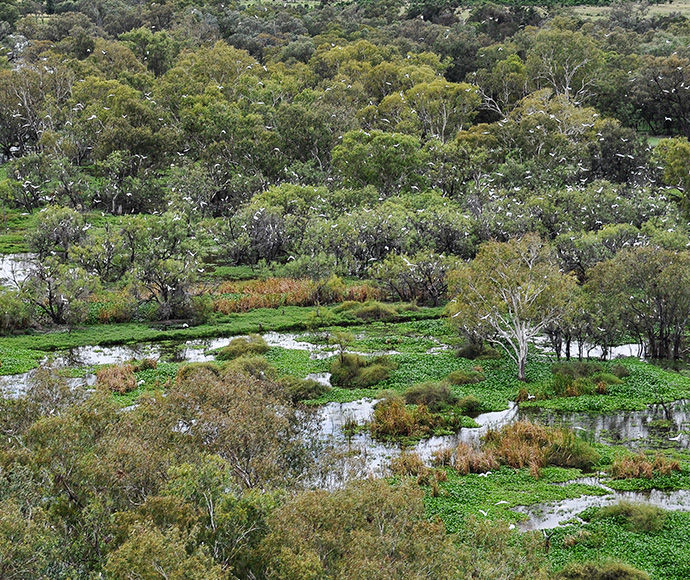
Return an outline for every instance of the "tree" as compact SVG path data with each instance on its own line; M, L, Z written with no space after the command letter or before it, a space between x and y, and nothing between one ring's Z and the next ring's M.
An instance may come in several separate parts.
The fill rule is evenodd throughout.
M31 252L35 252L40 260L52 255L56 256L63 262L68 262L70 258L70 251L71 247L81 242L84 238L88 229L83 217L79 212L65 207L52 206L45 208L39 215L37 228L27 235L27 244Z
M537 88L550 87L557 94L580 103L591 95L603 71L601 64L603 55L593 39L579 31L553 28L540 30L533 39L533 45L529 48L526 64L528 73Z
M420 142L412 136L395 133L386 133L376 130L369 133L361 130L345 133L342 143L334 148L332 154L334 167L340 172L347 184L356 187L374 185L385 195L392 193L395 189L414 181L414 176L421 166Z
M613 259L600 263L588 272L590 292L601 295L600 300L605 300L610 307L615 309L622 324L631 334L639 337L640 343L646 341L648 357L657 358L679 359L687 325L690 320L690 252L675 252L652 246L641 246L620 251Z
M199 243L189 230L188 225L179 215L167 213L160 216L137 217L132 221L133 243L133 252L136 278L140 281L152 299L158 303L157 317L167 319L177 316L184 316L188 311L191 286L197 277Z
M88 308L87 297L98 287L98 281L86 273L81 267L60 263L56 258L51 256L38 262L20 288L21 295L26 300L42 314L48 317L52 323L73 325L84 321L88 314Z
M449 289L454 298L449 306L449 312L455 325L467 333L478 333L490 341L502 346L518 366L518 379L526 380L525 370L529 344L549 326L564 315L576 281L572 276L560 273L553 251L536 234L529 234L519 239L514 239L507 242L488 242L480 247L477 257L464 267L451 274Z
M425 138L437 138L444 142L456 136L457 132L463 129L472 121L481 103L481 98L477 87L466 83L450 83L440 78L431 82L417 84L406 92L406 96L410 105L414 109L422 124Z

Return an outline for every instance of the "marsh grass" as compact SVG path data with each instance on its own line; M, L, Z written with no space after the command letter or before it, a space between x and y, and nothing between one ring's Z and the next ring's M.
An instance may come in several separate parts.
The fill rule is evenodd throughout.
M550 428L521 420L500 430L489 430L484 439L484 444L481 450L463 443L458 445L450 463L459 474L482 473L504 465L518 469L527 467L533 476L538 477L545 466L556 466L583 469L591 467L599 460L600 456L594 448L568 430ZM438 461L447 461L447 455L438 457Z
M248 337L239 337L231 340L227 346L219 350L216 358L222 361L235 359L241 356L245 356L262 355L269 351L269 347L265 340L257 334L253 334Z
M627 479L638 478L651 479L656 475L668 475L675 471L682 471L680 463L674 459L669 459L659 454L651 459L641 453L636 455L632 455L616 459L609 468L609 474L615 479Z
M108 391L113 393L122 394L129 393L137 388L137 380L134 373L134 366L130 364L125 364L121 365L108 365L101 368L97 371L97 384Z
M594 513L592 517L593 520L608 518L617 518L627 529L631 531L653 533L659 532L664 524L666 513L665 511L655 506L643 503L636 503L625 501L620 501L622 502L601 508Z

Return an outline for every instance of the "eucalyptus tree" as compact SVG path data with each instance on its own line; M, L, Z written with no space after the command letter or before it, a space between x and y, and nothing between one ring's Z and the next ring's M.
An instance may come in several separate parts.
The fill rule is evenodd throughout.
M449 291L453 297L449 305L448 311L454 324L468 334L477 334L502 347L518 367L518 379L526 381L526 364L529 345L549 326L561 319L566 313L575 285L574 276L560 272L554 252L536 234L528 234L523 237L505 242L488 242L481 246L475 259L450 275Z

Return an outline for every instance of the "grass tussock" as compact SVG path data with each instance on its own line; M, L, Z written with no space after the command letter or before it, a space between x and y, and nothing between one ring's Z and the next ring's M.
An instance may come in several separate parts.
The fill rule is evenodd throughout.
M397 369L397 364L385 356L377 357L369 359L355 354L342 354L333 361L330 367L332 385L343 388L368 388L388 378L393 370Z
M597 363L577 361L555 363L551 366L553 375L550 386L539 398L562 397L577 397L585 395L606 395L610 386L624 383L623 378L629 375L627 368L620 364L612 367L611 372L606 372L603 366Z
M110 392L124 394L134 390L137 386L137 381L134 374L135 370L132 364L125 364L123 365L110 365L100 368L97 372L97 384Z
M430 382L420 384L411 386L403 392L403 396L407 404L426 405L430 411L437 412L445 408L455 405L458 401L457 397L450 390L449 386L444 383Z
M580 563L576 562L572 562L555 576L555 580L650 580L649 575L645 572L623 563L619 562L606 562L602 563L594 562Z
M638 478L651 479L655 474L662 475L667 475L674 471L681 471L681 467L679 461L667 459L660 454L651 459L641 453L639 454L625 457L615 460L609 468L609 474L615 479L625 479Z
M435 461L438 465L451 465L459 474L482 473L505 465L515 468L528 468L535 477L539 475L542 468L549 465L565 467L588 468L599 460L599 454L587 443L568 430L550 428L523 421L508 426L499 431L493 430L488 431L484 439L484 444L481 450L463 443L459 444L453 453L444 450L436 454Z
M458 386L468 384L472 384L484 381L486 377L481 370L481 367L478 367L478 370L469 371L457 370L449 374L447 378L448 382Z
M625 501L620 501L622 502L601 508L592 516L593 520L608 518L615 518L627 529L631 531L653 533L660 531L663 526L666 516L666 512L655 506L643 503L636 503Z
M395 320L398 316L398 312L392 307L375 300L363 302L348 300L333 309L335 313L349 314L356 318L366 321L390 321Z
M317 398L331 390L329 386L311 379L302 379L289 375L280 378L278 382L285 391L288 398L294 403Z
M370 431L373 437L381 439L400 438L413 438L427 436L433 431L435 424L434 418L426 406L422 404L412 408L407 408L403 399L391 396L381 401L375 406L373 419L370 424Z
M269 349L269 347L264 339L260 336L255 334L248 337L239 337L230 341L230 343L219 351L216 358L223 361L228 360L232 360L242 356L253 356L265 354Z

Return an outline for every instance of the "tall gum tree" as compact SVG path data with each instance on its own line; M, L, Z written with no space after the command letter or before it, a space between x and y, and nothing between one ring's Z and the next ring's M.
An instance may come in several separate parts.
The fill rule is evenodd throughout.
M451 274L449 286L450 294L454 297L448 308L453 323L463 332L471 336L479 336L502 347L518 366L518 380L526 380L526 364L529 344L549 326L562 318L567 311L575 286L574 276L560 272L553 250L536 235L529 234L519 239L513 239L507 242L488 242L481 247L475 259Z

